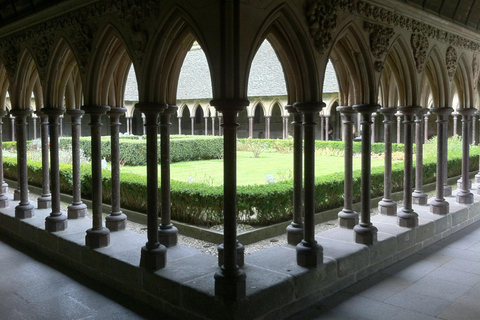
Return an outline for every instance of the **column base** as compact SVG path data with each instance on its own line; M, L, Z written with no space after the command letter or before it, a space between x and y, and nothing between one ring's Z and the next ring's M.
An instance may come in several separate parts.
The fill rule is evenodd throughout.
M106 216L105 220L106 228L113 232L118 231L125 230L127 222L127 216L121 212L117 213L110 213L110 214Z
M8 187L9 187L7 183L4 181L3 180L2 187L2 193L4 193L4 194L8 192Z
M479 173L475 175L475 183L480 183L480 171Z
M462 204L473 204L474 202L474 195L468 190L461 190L457 193L456 198L456 202Z
M140 267L147 269L145 270L153 271L164 268L166 265L166 258L167 250L165 246L159 244L159 247L152 249L148 249L144 245L141 250L141 254Z
M398 217L397 221L399 226L401 227L412 228L418 226L418 214L412 210L407 210L403 209L397 213L397 217Z
M323 247L316 242L316 241L312 244L310 244L303 239L296 247L296 251L297 265L307 268L315 268L323 264Z
M8 197L3 194L0 197L0 208L5 208L9 206L9 202Z
M51 195L43 195L37 198L37 208L40 209L46 209L51 208Z
M377 242L377 232L378 232L377 228L370 223L371 224L365 224L359 223L361 224L356 225L353 230L355 231L355 242L359 244L370 245L371 245Z
M385 199L384 197L378 204L378 209L380 213L380 214L385 215L392 216L396 215L397 209L397 203L394 201L390 199Z
M80 204L72 204L67 207L67 215L68 219L76 219L85 217L87 212L87 208L86 204L82 203L78 203Z
M13 200L16 201L20 201L20 190L16 189L15 188L13 195Z
M343 228L349 229L353 229L355 225L357 225L359 220L358 213L352 210L344 209L338 213L339 222L339 226Z
M60 215L54 216L50 216L46 217L45 222L45 230L51 232L63 231L63 230L67 229L68 225L67 217L65 215L61 214Z
M215 296L221 297L226 300L234 301L246 298L246 275L241 269L237 268L233 270L227 270L222 267L220 271L216 272L214 276L215 282Z
M34 215L34 206L29 203L25 204L20 204L15 207L15 217L19 219L23 219L32 218Z
M412 194L412 200L413 204L424 205L426 205L428 201L428 195L425 193L421 191L414 191Z
M237 254L237 263L238 267L243 267L244 265L244 246L240 243L237 240L237 248L236 246ZM223 243L218 246L218 267L222 267L224 263L224 245Z
M443 187L444 193L444 197L452 196L452 187L449 185L444 185Z
M462 178L461 178L457 180L457 188L460 189L462 188ZM468 180L468 189L471 189L472 187L472 181L470 180Z
M432 201L430 205L430 212L434 214L437 214L444 215L449 213L449 204L447 201L443 200L440 201L436 199Z
M177 245L178 239L178 229L174 226L171 224L167 226L164 226L160 225L158 232L159 242L166 247L171 247Z
M304 232L303 225L301 224L297 224L292 222L286 229L287 235L287 242L288 244L296 246L297 244L301 242L304 236Z
M93 249L105 247L109 245L110 239L110 233L109 229L105 228L95 230L93 229L89 229L85 232L87 233L85 238L86 242L86 246L87 246Z

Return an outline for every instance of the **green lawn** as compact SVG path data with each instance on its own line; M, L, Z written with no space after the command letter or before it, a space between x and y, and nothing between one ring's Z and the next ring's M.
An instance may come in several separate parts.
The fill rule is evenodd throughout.
M267 174L273 175L273 178L277 181L292 177L293 154L269 153L262 153L259 158L254 158L252 152L238 152L238 158L237 162L238 168L237 181L239 185L265 184L265 178ZM175 163L171 164L171 178L174 180L185 181L202 182L215 185L221 185L223 182L223 160L205 160L201 161L194 161ZM336 172L342 172L344 168L344 161L343 157L328 156L316 156L316 176ZM142 166L136 167L123 166L122 172L146 175L146 167ZM383 166L384 162L382 159L372 159L372 166ZM360 169L361 163L360 158L354 158L354 170Z

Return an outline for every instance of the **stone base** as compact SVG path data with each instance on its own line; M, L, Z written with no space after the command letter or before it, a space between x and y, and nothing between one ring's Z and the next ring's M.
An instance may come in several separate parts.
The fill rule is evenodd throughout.
M443 187L444 193L444 197L452 196L452 187L449 185L444 185Z
M303 241L296 246L296 252L297 264L302 267L309 268L315 268L323 264L323 247L316 243L312 245L308 244L306 241L302 240Z
M418 226L418 214L412 210L407 210L403 209L397 213L397 218L398 216L397 222L400 227L413 228Z
M430 212L434 214L437 214L444 215L449 213L449 203L444 200L442 201L433 200L430 205Z
M358 213L352 210L344 209L342 211L338 213L339 221L339 226L343 228L349 229L353 229L354 226L358 224L359 219L358 217Z
M170 225L165 227L161 225L158 231L159 242L166 247L171 247L177 245L178 239L178 229L174 226L170 224Z
M292 223L286 228L287 236L287 240L288 244L296 246L297 244L301 242L304 236L304 230L302 225Z
M395 201L388 199L382 199L378 204L378 209L380 214L391 216L392 216L396 215L397 209L397 205Z
M34 215L34 206L29 203L25 204L20 204L15 207L15 217L19 219L23 219L32 218Z
M45 222L45 230L50 232L54 232L66 230L68 226L68 223L67 218L65 215L61 214L62 215L54 216L50 216L46 217Z
M83 203L79 203L81 204L72 204L68 206L67 211L67 215L68 219L76 219L85 217L87 212L87 206Z
M109 229L105 228L103 228L96 230L92 229L88 229L86 232L87 233L85 238L86 242L86 246L87 246L93 249L105 247L109 245L110 239L110 233Z
M471 192L467 191L459 191L456 196L456 202L462 204L473 204L474 202L474 196Z
M161 245L157 248L153 249L148 249L145 245L141 250L141 254L140 267L147 269L145 270L153 271L164 268L166 265L166 256L167 250L165 246Z
M244 266L244 246L240 243L237 240L237 264L240 268ZM218 266L221 267L224 263L224 245L223 243L218 246Z
M475 175L475 183L480 183L480 171L479 173Z
M106 224L106 228L108 228L111 232L125 230L126 228L127 220L127 216L121 212L117 212L119 213L111 213L105 217Z
M412 194L412 200L413 204L422 205L427 205L428 199L428 195L425 193L418 191L419 192L414 191Z
M364 225L358 224L360 225L355 226L353 230L355 231L355 242L359 244L370 245L371 245L377 242L377 233L378 231L376 227L371 224L369 225Z
M4 181L3 180L2 187L2 193L4 193L4 194L8 192L8 187L9 187L7 183Z
M16 201L20 201L20 191L19 189L15 189L13 195L13 200Z
M5 208L9 206L9 202L8 197L3 194L0 197L0 208Z
M40 209L46 209L51 208L51 196L49 195L43 195L37 198L37 208Z
M244 272L240 269L233 270L231 271L223 268L219 271L214 274L215 284L215 296L221 297L226 300L233 301L242 299L246 297L246 276Z

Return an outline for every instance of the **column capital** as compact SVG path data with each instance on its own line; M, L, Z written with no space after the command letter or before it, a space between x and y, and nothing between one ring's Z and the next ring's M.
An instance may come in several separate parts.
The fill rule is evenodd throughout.
M285 108L289 113L294 115L300 112L293 106L294 105L289 104L285 106Z
M353 106L353 109L357 112L363 115L370 116L375 112L378 110L379 106L375 104L358 104Z
M144 102L140 102L136 104L135 103L135 108L137 108L141 113L142 111L142 119L146 119L145 126L154 126L158 125L158 121L157 121L159 113L163 112L164 110L168 108L168 106L166 103Z
M404 116L404 123L411 123L414 121L414 117L421 108L422 107L416 106L399 106L398 109L398 111L402 113Z
M166 114L171 115L175 113L178 109L177 105L173 105L169 104L167 108L163 111L163 114Z
M67 109L65 113L73 118L76 117L82 117L85 113L85 111L84 110L73 108L75 109Z
M22 109L16 108L18 109L12 109L10 112L10 114L16 118L25 118L31 114L32 112L32 110L30 109Z
M430 108L430 112L438 116L438 118L437 122L444 122L448 121L448 116L453 112L453 108L449 107L445 107L441 108L441 107Z
M342 116L343 120L342 121L343 124L352 124L354 123L353 118L353 116L357 113L353 108L352 106L337 106L336 109L336 111L340 112Z
M41 109L41 112L46 115L50 117L50 116L54 117L55 115L57 118L59 117L65 113L65 108L46 107L45 107Z
M378 110L384 117L384 123L392 123L393 121L393 117L396 113L397 112L397 108L395 107L383 107Z
M223 112L230 111L237 111L235 112L241 111L247 106L250 104L249 100L245 99L214 99L210 101L210 106L214 106L215 107L217 111Z
M426 108L420 107L415 115L416 122L423 121L422 118L425 116L427 116L427 113L430 111Z
M327 105L323 102L295 102L293 106L299 111L303 113L312 113L319 112Z
M459 114L463 116L463 118L469 117L467 118L473 117L477 110L473 108L460 108L457 110L458 114Z
M126 108L122 107L111 107L110 110L107 111L107 115L109 116L110 120L110 126L120 126L121 124L119 120L120 116L124 114L127 110Z
M102 105L89 105L87 106L82 106L81 109L82 110L87 114L92 115L98 115L100 116L104 114L108 111L110 110L110 106Z

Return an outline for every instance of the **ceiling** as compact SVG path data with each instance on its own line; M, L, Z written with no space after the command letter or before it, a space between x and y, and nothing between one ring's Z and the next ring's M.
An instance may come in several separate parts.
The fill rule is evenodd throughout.
M47 7L57 4L62 1L58 0L0 0L0 27L27 16Z

